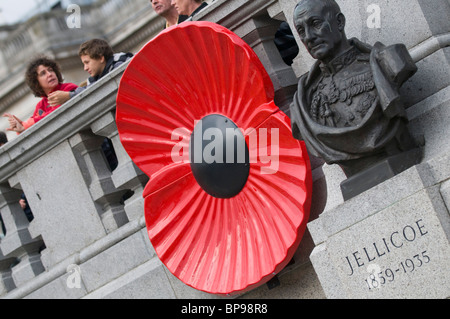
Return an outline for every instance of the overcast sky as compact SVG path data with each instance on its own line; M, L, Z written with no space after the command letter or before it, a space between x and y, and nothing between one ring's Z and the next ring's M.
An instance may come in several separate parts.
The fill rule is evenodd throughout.
M0 0L0 25L7 24L11 24L17 22L22 18L26 16L31 16L33 12L38 13L39 8L46 7L46 5L51 5L59 0Z

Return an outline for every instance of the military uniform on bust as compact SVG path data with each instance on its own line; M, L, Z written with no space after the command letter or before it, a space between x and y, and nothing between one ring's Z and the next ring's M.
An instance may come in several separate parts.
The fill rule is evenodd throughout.
M366 166L361 164L368 161L375 161L383 157L396 154L415 147L415 145L406 129L407 121L404 110L400 105L397 96L386 101L387 105L382 105L378 94L385 89L377 90L391 75L386 75L375 55L371 55L372 48L355 39L351 39L352 47L326 65L318 61L309 73L303 76L300 80L291 110L291 118L294 137L305 140L311 153L316 156L321 157L329 164L341 164L347 176L351 176ZM414 67L410 64L399 72L415 72ZM366 158L368 159L356 167L352 160ZM388 65L390 61L383 61L383 65ZM389 115L384 114L384 110L389 110ZM351 161L349 167L346 161ZM371 66L376 66L375 71Z
M323 158L327 164L339 164L348 178L346 185L354 184L359 191L367 189L382 181L419 162L421 158L421 152L407 129L408 122L399 91L401 85L416 72L417 68L405 46L401 44L386 46L378 42L373 47L354 38L347 40L344 30L345 18L334 0L301 0L294 11L294 23L302 41L312 56L317 60L309 72L301 77L290 111L293 135L297 139L304 140L310 153L315 156ZM376 181L369 186L364 184L369 180Z

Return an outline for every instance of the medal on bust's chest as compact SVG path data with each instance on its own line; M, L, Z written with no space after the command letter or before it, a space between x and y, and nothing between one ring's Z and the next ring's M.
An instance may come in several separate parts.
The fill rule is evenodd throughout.
M319 124L332 127L344 127L355 126L359 124L365 116L376 100L376 90L368 59L359 53L356 48L353 48L327 65L321 65L321 69L322 73L311 91L311 101L310 114L312 119Z

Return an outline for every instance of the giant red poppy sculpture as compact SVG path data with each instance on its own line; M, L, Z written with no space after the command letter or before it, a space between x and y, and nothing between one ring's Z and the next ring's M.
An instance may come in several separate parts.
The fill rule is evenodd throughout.
M173 274L186 284L203 291L216 294L232 294L246 291L266 282L287 265L296 250L304 233L309 214L312 184L309 160L304 144L292 137L289 118L273 103L274 91L270 78L253 50L239 37L225 28L210 22L186 22L162 32L142 48L129 64L122 77L117 98L117 125L123 146L136 164L150 179L144 191L146 224L150 240L159 258Z

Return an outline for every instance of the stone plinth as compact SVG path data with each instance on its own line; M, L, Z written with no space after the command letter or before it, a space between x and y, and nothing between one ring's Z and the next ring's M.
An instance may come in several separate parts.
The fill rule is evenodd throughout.
M311 260L323 288L328 298L450 298L450 252L449 237L450 219L443 196L446 192L447 188L443 182L449 178L448 169L450 162L450 157L443 157L438 160L418 165L322 214L319 218L312 222L308 226L316 246L311 255ZM437 162L448 164L436 166Z

